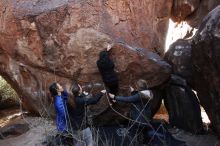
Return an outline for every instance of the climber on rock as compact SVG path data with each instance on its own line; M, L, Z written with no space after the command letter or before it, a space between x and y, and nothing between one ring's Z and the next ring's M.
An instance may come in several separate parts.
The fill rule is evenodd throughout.
M71 122L73 130L78 132L80 137L79 139L76 143L77 146L81 145L82 142L86 144L86 146L92 146L93 144L93 139L91 129L89 128L90 124L88 121L87 116L87 105L89 105L96 104L106 92L106 90L103 90L99 93L93 97L89 94L82 90L82 88L79 84L75 83L72 86L72 92L75 98L75 106L70 114L71 114Z
M97 62L97 66L102 77L103 81L105 85L109 91L111 93L116 95L118 94L119 86L119 80L117 75L114 69L115 66L113 61L111 60L109 56L109 52L111 48L111 45L109 44L106 51L101 51L99 55L99 60Z

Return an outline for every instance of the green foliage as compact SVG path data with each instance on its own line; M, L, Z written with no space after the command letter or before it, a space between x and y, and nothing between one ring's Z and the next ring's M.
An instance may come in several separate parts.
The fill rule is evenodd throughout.
M0 76L0 101L2 101L10 98L11 99L18 100L18 96L14 89L9 85L11 84L8 84L6 80Z

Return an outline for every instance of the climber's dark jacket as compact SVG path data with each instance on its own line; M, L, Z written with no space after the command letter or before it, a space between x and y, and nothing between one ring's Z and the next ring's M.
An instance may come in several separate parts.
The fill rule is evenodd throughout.
M114 72L114 67L115 67L114 63L109 57L109 55L107 51L102 51L100 54L99 60L97 62L97 66L102 77L103 81L104 82L106 87L108 88L110 93L117 95L118 93L118 77L115 71Z
M100 57L98 61L97 62L97 66L102 76L103 81L104 83L108 83L118 81L118 78L116 72L115 73L114 68L115 66L113 62L109 57L109 55L107 51L104 51L100 53Z

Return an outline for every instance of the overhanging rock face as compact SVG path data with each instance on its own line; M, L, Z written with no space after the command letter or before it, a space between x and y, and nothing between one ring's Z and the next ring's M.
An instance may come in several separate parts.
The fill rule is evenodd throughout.
M109 42L114 45L110 55L115 62L120 79L120 83L125 89L139 77L146 79L151 87L159 85L168 79L170 74L170 66L165 62L156 54L150 51L158 47L158 52L162 48L164 43L172 2L163 0L157 2L153 1L145 1L141 2L135 1L113 0L105 1L78 1L56 0L48 2L47 0L34 1L14 0L9 1L3 0L0 4L0 74L7 79L20 96L25 107L33 113L45 114L51 104L47 97L50 83L57 81L64 85L69 89L73 80L78 80L82 85L86 85L90 83L101 83L101 79L96 66L96 62L99 52L105 48ZM126 92L122 88L121 92Z

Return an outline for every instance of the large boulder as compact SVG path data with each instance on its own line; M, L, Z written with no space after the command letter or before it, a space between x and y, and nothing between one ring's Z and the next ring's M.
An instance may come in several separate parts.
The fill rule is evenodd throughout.
M164 58L172 67L172 73L176 75L180 76L187 80L188 84L192 85L192 67L193 67L191 63L192 63L192 56L191 58L192 47L190 41L190 40L179 39L171 45L169 49L165 54Z
M209 118L211 121L214 128L220 136L220 5L212 11L207 15L201 24L198 31L196 35L193 39L192 48L192 59L193 69L194 87L196 91L202 105L207 113Z
M220 72L220 46L219 42L220 42L219 36L220 36L219 32L220 24L220 5L212 11L207 15L201 24L195 36L190 40L179 40L172 45L171 46L170 50L166 53L165 58L173 67L173 73L185 78L188 83L197 93L200 103L204 108L212 124L214 130L220 135L220 108L219 110L220 104L219 100L220 98L220 76L219 78Z
M203 127L201 115L200 105L198 100L195 94L189 86L187 85L186 80L178 76L174 75L172 75L170 80L167 85L165 89L165 95L166 93L164 100L165 106L168 112L169 116L169 121L172 126L175 126L181 129L194 133L199 133L203 132Z
M220 5L220 1L218 0L211 0L205 1L207 0L204 0L200 1L200 4L194 12L186 18L186 20L188 23L189 24L193 27L194 27L198 28L206 15L211 11L217 6Z
M193 27L194 27L198 28L204 17L212 10L218 5L220 4L220 1L218 0L174 0L173 3L171 15L172 20L173 20L176 22L186 21Z
M145 49L132 47L126 44L116 44L112 49L110 53L111 57L115 63L116 67L116 71L118 72L120 88L120 94L125 95L130 95L129 90L129 85L134 87L135 83L138 79L146 79L149 88L152 88L164 83L169 79L171 71L171 67L156 54ZM114 110L124 115L129 115L129 106L125 104L118 103L114 104L113 109L110 108L108 99L104 97L99 103L93 106L90 106L90 111L92 111L91 115L95 116L95 123L102 121L103 124L112 122L115 123L112 119L117 119L112 116L119 116ZM150 104L155 114L158 109L159 109L160 105L160 97L157 96ZM94 90L93 94L98 87L100 92L101 88L93 84ZM103 113L107 117L112 117L110 118L103 119ZM98 83L102 83L101 79L97 79Z
M27 124L16 124L12 125L9 125L2 128L0 128L0 134L1 132L0 139L4 139L12 137L21 135L23 134L29 130L29 125Z
M182 22L180 21L184 20L190 15L197 10L200 4L200 0L174 0L173 2L172 13L172 17L174 21Z
M12 86L16 90L22 101L25 108L33 113L45 114L45 111L49 112L51 101L46 98L48 94L48 86L53 82L57 81L64 85L69 90L73 80L77 80L80 84L85 85L91 83L102 83L96 64L99 53L106 47L108 43L114 45L111 56L115 62L118 72L120 80L120 84L126 87L121 87L121 92L126 92L122 89L125 89L138 78L143 78L147 80L150 87L156 86L163 83L169 76L171 67L156 54L150 51L153 48L162 48L164 43L172 1L163 0L157 1L145 1L141 2L135 1L114 0L104 1L87 0L83 1L68 0L55 0L51 1L43 0L34 1L30 0L25 1L21 0L15 0L5 1L0 1L0 73Z

